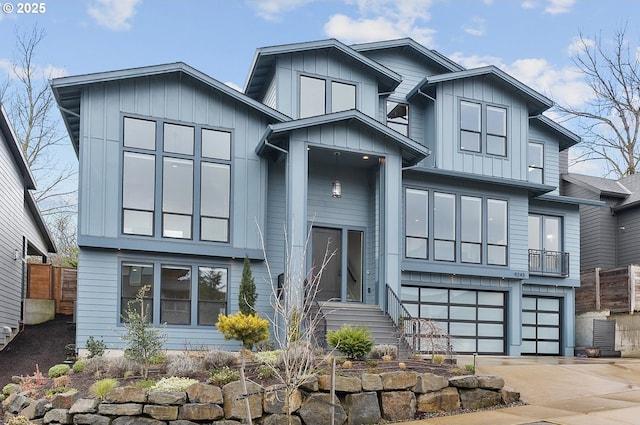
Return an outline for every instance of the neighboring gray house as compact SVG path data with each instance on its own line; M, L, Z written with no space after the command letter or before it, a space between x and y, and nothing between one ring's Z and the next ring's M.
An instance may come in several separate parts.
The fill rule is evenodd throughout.
M640 175L636 174L624 177L617 180L573 173L563 173L561 186L564 194L599 201L604 204L603 206L585 205L580 206L581 224L581 270L592 270L596 268L609 269L627 266L631 264L640 264L640 201Z
M394 292L414 317L431 318L452 336L453 349L458 353L573 355L574 343L574 292L580 282L579 207L583 200L559 195L559 156L581 139L541 114L552 106L551 100L493 66L467 70L409 38L350 46L332 39L257 49L243 94L182 63L176 63L54 79L52 87L79 159L77 346L82 348L89 336L102 337L110 348L124 348L117 334L122 330L121 312L142 285L151 285L148 301L154 324L166 323L167 348L177 350L190 346L236 347L213 328L218 312L236 312L243 257L248 254L259 293L257 308L263 315L271 315L270 297L278 279L268 276L265 259L276 276L285 270L285 251L294 259L306 259L307 270L318 264L328 244L338 252L321 279L320 300L333 299L353 308L365 304L384 308ZM311 229L311 247L305 251L306 230ZM264 234L267 257L263 254L258 228Z
M26 292L26 256L40 256L45 263L49 253L55 253L56 249L31 192L35 187L35 182L4 109L0 103L0 179L2 183L0 187L0 290L2 294L0 298L0 350L17 334L24 316L23 303Z

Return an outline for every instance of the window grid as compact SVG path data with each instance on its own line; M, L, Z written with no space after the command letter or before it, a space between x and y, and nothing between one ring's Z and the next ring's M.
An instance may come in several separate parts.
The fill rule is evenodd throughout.
M231 131L208 128L198 125L188 125L144 118L123 117L122 222L122 234L189 240L197 239L207 241L228 243L230 236L231 158ZM204 181L204 169L215 166L223 171L213 179ZM203 205L212 205L211 196L216 197L215 211L203 209ZM155 194L157 188L161 193L158 204ZM152 165L141 166L142 158ZM201 230L194 235L194 226ZM159 223L159 234L155 224ZM194 212L195 205L201 206ZM156 181L161 183L156 189Z

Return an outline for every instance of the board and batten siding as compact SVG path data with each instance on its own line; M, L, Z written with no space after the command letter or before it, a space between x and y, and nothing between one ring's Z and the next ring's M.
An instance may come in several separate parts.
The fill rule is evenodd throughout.
M24 180L15 162L13 154L7 143L15 143L11 140L6 140L0 131L0 179L2 186L0 193L0 289L1 293L0 300L0 326L8 326L12 328L17 328L20 320L22 293L22 261L13 259L16 248L22 256L23 238L23 231L25 227L24 212L25 208L24 199Z
M278 104L276 110L294 118L299 118L299 96L300 74L315 77L335 79L344 82L356 84L356 108L367 115L377 119L378 105L378 85L373 75L362 71L366 69L353 61L345 61L343 55L329 50L321 50L277 56L275 77L278 88L277 100Z
M540 129L538 125L531 125L529 129L529 141L544 144L543 168L543 183L554 187L555 189L550 193L557 195L559 194L560 179L560 166L559 143L558 139L553 137L549 132ZM525 154L528 159L528 148ZM526 164L529 164L528 160Z
M265 186L266 168L254 151L258 140L267 124L263 116L249 107L209 87L186 78L179 79L173 75L165 75L114 82L92 86L83 92L81 120L79 211L79 235L115 238L120 236L119 222L120 208L122 114L131 114L138 116L170 120L182 123L194 123L212 127L232 130L232 165L231 244L236 247L255 249L261 248L255 223L264 221Z
M498 84L490 84L487 79L479 78L466 78L438 84L436 96L437 110L437 127L436 134L438 149L434 152L435 158L435 164L438 168L501 178L527 181L527 152L528 130L529 124L527 107L522 100L505 90ZM464 152L459 149L459 106L462 99L472 101L476 100L507 107L507 156L503 157L471 152Z

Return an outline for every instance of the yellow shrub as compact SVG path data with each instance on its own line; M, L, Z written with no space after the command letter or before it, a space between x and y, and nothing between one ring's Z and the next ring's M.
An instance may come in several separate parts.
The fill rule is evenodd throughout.
M249 348L254 344L269 338L269 322L265 319L263 319L254 314L246 315L239 311L236 315L225 315L219 314L216 326L223 335L226 340L232 339L241 341L244 347Z

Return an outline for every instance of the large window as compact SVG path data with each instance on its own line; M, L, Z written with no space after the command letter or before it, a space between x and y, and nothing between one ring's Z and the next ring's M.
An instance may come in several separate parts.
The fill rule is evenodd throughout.
M543 184L544 180L543 176L544 166L544 145L540 143L529 142L528 147L528 178L530 182Z
M408 113L409 106L404 103L400 103L392 101L386 101L387 113L387 126L397 131L405 136L409 136L409 111Z
M507 219L508 213L507 206L507 202L503 200L488 199L487 202L487 263L493 265L507 265Z
M405 196L405 233L406 235L405 248L406 257L413 258L428 259L428 229L429 225L428 220L428 208L429 202L428 198L429 192L427 191L411 189L406 189Z
M355 84L338 81L327 80L323 78L312 77L301 75L300 80L300 118L322 115L326 113L337 112L356 108L356 88Z
M190 240L197 238L204 241L229 242L229 228L231 185L231 132L186 125L124 117L122 201L122 232L126 234ZM157 190L162 194L158 203ZM199 203L200 209L194 209Z
M121 321L127 320L126 314L130 304L132 309L143 315L145 319L152 323L153 319L153 304L154 282L153 264L145 263L122 263L121 270L121 303L120 316ZM144 293L143 303L144 311L140 311L140 305L135 302L138 294L145 286L147 290Z
M528 220L529 242L529 269L531 273L540 274L568 275L569 259L568 253L563 252L562 235L562 218L557 216L550 216L538 214L530 214Z
M455 261L456 223L456 196L452 194L435 192L434 197L433 219L434 221L434 259L444 261Z
M476 102L464 101L460 101L460 149L464 151L476 152L479 153L484 152L491 155L502 156L507 156L507 108L495 106Z
M416 189L405 188L405 258L503 266L508 265L508 203L504 200Z
M159 261L148 262L122 262L121 267L121 291L120 312L122 316L121 321L127 319L124 315L127 310L129 303L134 301L141 288L147 286L148 290L144 297L144 308L147 320L155 324L213 326L217 322L219 314L227 314L227 297L228 269L220 267L194 264L187 265L165 264ZM154 317L154 300L159 309ZM138 311L140 307L135 304Z

